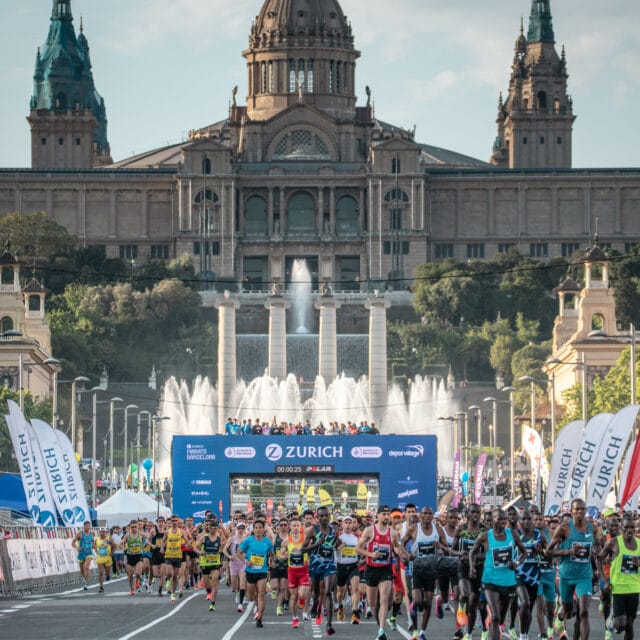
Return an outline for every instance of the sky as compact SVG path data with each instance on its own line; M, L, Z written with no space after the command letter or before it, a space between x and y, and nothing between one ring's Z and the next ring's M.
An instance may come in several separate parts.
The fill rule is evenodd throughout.
M360 105L366 103L365 86L371 86L377 118L410 129L417 127L416 141L454 150L487 161L496 135L496 116L499 91L507 92L514 46L522 15L527 25L531 0L341 0L341 5L352 24L356 46L362 53L355 72ZM246 94L246 68L241 53L247 47L250 25L263 3L259 0L71 0L76 30L82 14L91 52L96 88L105 100L109 125L108 133L114 160L185 139L191 130L226 118L233 87L239 85L239 105ZM636 121L640 99L640 3L627 0L551 0L557 46L566 45L570 92L574 101L573 167L639 167L640 129ZM30 165L30 136L27 119L36 49L46 41L52 0L0 0L0 53L1 121L0 167L26 167Z

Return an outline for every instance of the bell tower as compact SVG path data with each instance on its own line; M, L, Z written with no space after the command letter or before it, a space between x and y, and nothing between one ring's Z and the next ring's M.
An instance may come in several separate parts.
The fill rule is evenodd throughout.
M88 43L81 23L79 37L75 32L70 0L53 0L49 32L45 45L37 51L34 78L34 89L30 104L30 114L27 119L30 125L32 141L32 169L83 169L106 165L112 162L107 135L107 121L104 101L96 91L93 77Z
M550 0L532 0L532 5L528 31L526 37L523 23L516 44L508 95L505 100L500 96L497 122L498 130L490 163L497 166L516 169L539 168L572 168L572 134L574 118L572 100L567 91L568 74L564 46L559 56L556 49L550 4Z

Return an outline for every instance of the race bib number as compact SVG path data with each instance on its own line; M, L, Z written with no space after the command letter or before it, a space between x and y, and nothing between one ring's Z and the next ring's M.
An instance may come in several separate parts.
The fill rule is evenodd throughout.
M462 542L462 550L467 552L471 550L475 544L475 540L467 539L463 539Z
M374 547L374 551L378 551L378 557L375 559L377 563L388 563L390 558L390 550L389 546L385 545L379 545Z
M253 566L257 568L262 568L264 565L264 556L255 554L250 556L250 561Z
M356 555L354 546L343 546L341 550L341 554L343 558L352 558Z
M334 549L332 545L326 545L324 544L320 546L319 551L319 556L326 559L331 558L333 555Z
M634 564L634 556L623 555L621 565L621 573L628 574L637 574L638 570Z
M220 564L220 554L206 554L205 559L206 563L215 565Z
M512 549L509 545L508 547L499 547L492 549L492 555L494 568L504 568L508 567L509 563L512 559Z
M418 556L422 557L424 556L435 555L435 544L432 542L427 543L425 542L418 542Z
M102 557L104 557L108 555L108 550L106 546L101 546L103 547L99 547L98 551L98 555Z
M529 563L537 561L537 553L535 547L531 546L526 546L525 562Z
M581 563L587 563L590 561L590 557L591 545L589 544L573 543L572 547L575 551L575 555L571 556L571 561Z

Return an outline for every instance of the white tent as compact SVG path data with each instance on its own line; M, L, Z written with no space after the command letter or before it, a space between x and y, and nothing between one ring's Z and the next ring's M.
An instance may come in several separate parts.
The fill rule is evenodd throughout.
M147 518L155 521L157 514L167 517L171 514L171 510L162 503L158 504L153 498L143 492L135 492L130 490L120 489L103 503L96 507L98 523L104 523L108 528L117 525L122 526L128 524L133 518Z

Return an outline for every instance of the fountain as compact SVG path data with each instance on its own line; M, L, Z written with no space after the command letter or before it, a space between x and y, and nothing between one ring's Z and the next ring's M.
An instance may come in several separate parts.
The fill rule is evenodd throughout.
M276 291L266 304L270 314L269 335L235 337L235 313L240 303L227 293L218 301L219 317L218 384L216 389L205 379L198 377L191 393L186 383L170 378L165 385L160 415L171 417L166 430L159 433L158 464L159 478L170 474L170 449L172 435L209 435L224 432L226 417L271 422L275 415L277 420L296 423L309 419L312 424L368 420L377 423L382 433L438 435L438 459L443 469L450 465L453 455L451 430L444 430L437 417L455 414L444 380L417 376L412 380L407 394L397 386L387 387L386 330L386 310L389 304L380 294L370 298L365 306L369 311L369 336L363 335L350 339L336 333L336 312L340 305L326 289L314 304L320 313L320 335L310 334L312 304L311 275L304 260L295 260L292 270L292 293L290 297L295 334L286 335L285 313L290 301ZM352 359L358 361L358 371L348 377L344 372L345 341L351 345ZM253 363L255 374L244 379L236 374L236 364L241 369L245 368L243 352L250 345L248 360ZM300 387L303 378L314 381L312 390ZM305 377L299 373L301 364L305 366ZM368 375L364 375L368 362Z

